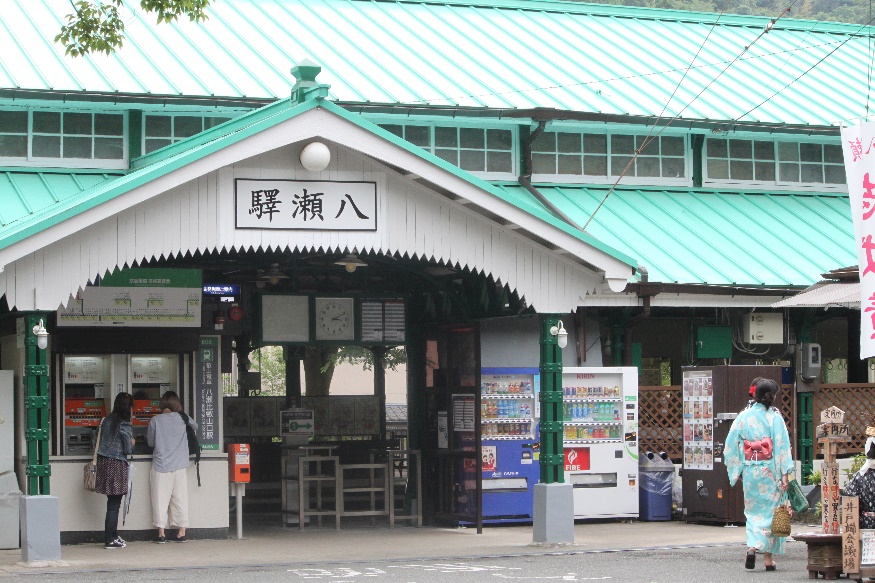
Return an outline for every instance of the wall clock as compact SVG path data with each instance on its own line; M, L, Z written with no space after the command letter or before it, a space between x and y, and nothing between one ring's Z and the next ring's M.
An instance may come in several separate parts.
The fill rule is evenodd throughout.
M354 298L315 298L315 334L316 340L355 340L354 310Z

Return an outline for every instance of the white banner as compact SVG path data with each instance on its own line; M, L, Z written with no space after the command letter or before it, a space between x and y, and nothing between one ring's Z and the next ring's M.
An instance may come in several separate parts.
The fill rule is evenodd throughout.
M377 207L376 184L372 182L350 182L237 179L236 184L236 228L274 229L341 230L375 231L377 227Z
M849 195L857 250L860 280L860 307L863 313L861 320L860 358L875 357L875 242L872 237L875 232L875 173L875 123L870 122L851 127L843 128L841 132Z

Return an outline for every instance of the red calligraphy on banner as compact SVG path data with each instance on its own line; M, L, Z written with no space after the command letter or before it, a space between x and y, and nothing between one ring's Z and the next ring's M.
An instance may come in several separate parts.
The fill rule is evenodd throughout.
M875 144L875 139L871 139L865 152L863 152L863 144L860 138L858 137L854 140L849 140L848 143L853 157L853 161L856 162L862 159L863 154L869 154Z
M875 339L875 294L873 294L868 298L869 306L865 308L865 312L870 313L870 316L872 324L872 328L873 332L870 336L870 338Z
M875 183L871 183L868 171L864 176L863 181L863 191L862 204L864 211L863 220L868 220L875 211L875 206L872 205L871 201L875 199L875 193L873 193L873 189L875 189Z
M872 241L872 234L863 237L861 246L864 251L865 249L866 257L866 266L862 273L861 278L869 273L875 273L875 260L872 252L875 247L875 242Z

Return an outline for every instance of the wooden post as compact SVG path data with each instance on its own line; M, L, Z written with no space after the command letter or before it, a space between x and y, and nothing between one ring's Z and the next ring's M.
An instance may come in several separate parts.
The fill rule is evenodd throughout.
M840 512L839 469L838 463L824 463L821 471L822 485L822 525L824 534L839 534Z
M860 572L861 560L861 545L859 525L859 498L854 496L842 496L842 560L843 570L847 575Z
M839 442L845 442L850 438L849 426L844 421L845 413L837 407L831 407L821 412L821 424L816 427L816 435L823 448L824 460L821 471L822 505L822 522L824 534L839 534L841 518L841 496L839 488L839 468L836 460Z

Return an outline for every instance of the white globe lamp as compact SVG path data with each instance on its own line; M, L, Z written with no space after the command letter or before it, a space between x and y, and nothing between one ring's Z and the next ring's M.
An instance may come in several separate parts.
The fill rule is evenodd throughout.
M324 143L318 142L311 142L302 149L300 155L300 161L304 168L313 172L319 172L325 169L329 164L331 160L331 154L329 149Z

